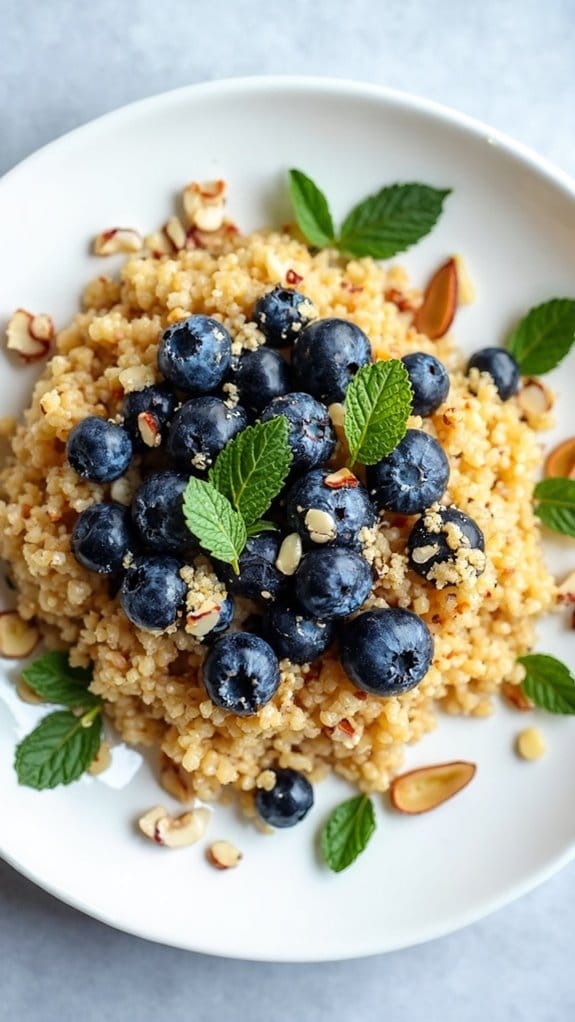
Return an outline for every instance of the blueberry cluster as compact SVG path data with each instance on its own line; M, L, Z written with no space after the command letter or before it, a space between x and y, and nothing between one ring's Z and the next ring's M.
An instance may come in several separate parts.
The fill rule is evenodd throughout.
M195 314L163 331L158 350L158 366L165 382L126 395L121 424L92 416L80 421L68 435L68 463L82 478L103 484L122 477L137 453L143 478L129 509L112 501L94 504L78 515L71 544L76 558L87 570L118 577L120 603L127 617L139 628L160 631L176 626L185 612L187 589L181 569L192 564L199 549L183 518L182 495L190 474L205 477L218 454L234 436L257 418L286 417L293 465L285 489L269 511L278 529L250 537L240 557L237 575L228 564L214 563L214 570L228 591L205 639L208 646L202 681L213 703L237 715L253 714L272 698L280 682L279 657L303 664L323 654L339 635L343 665L356 687L381 696L392 696L418 685L431 664L433 643L425 622L407 610L390 609L357 613L371 591L374 578L360 541L361 530L374 524L380 511L419 516L442 498L450 472L446 456L436 440L423 430L410 429L395 451L368 470L366 487L351 471L329 469L337 438L327 406L344 400L349 380L372 359L370 341L359 327L340 318L317 319L312 303L297 291L276 287L257 300L253 315L266 344L233 359L231 335L218 320ZM298 773L278 770L276 788L259 796L259 812L277 826L287 826L304 816L311 804L307 783ZM449 389L448 373L436 358L419 352L403 359L412 384L414 413L429 416L445 399ZM420 555L427 542L422 517L414 526L415 540L408 546L411 567L424 576L429 565L453 558L453 547L432 537L433 556L426 563ZM234 597L246 597L260 606L250 631L233 630ZM483 537L473 521L457 510L455 522L468 542L482 549Z

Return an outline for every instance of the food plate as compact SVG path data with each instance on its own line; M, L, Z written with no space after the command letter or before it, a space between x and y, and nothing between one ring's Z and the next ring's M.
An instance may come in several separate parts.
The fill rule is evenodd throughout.
M377 797L378 836L351 870L335 876L326 870L314 849L319 824L349 789L334 780L317 786L315 811L296 829L263 837L230 810L219 806L210 834L233 841L245 854L240 868L223 874L208 867L199 847L168 853L141 839L132 824L140 813L164 798L138 752L118 746L110 770L98 778L85 777L73 786L40 793L18 787L12 767L13 746L41 714L17 699L11 682L22 666L4 661L0 687L0 774L4 805L0 820L0 853L20 871L63 900L116 927L167 944L226 956L279 961L316 961L360 956L411 945L459 928L525 892L568 861L575 850L571 779L575 770L574 726L569 719L540 715L549 753L535 765L519 760L512 753L519 715L498 704L495 716L481 721L441 717L439 728L407 753L408 767L460 758L478 763L477 777L464 796L428 815L411 818L392 814ZM402 259L416 284L423 284L439 263L455 252L463 253L479 293L477 302L459 311L454 331L464 350L502 342L509 328L531 305L572 292L575 275L575 186L566 176L523 148L467 118L430 103L372 86L320 79L270 78L227 81L195 86L138 103L103 118L46 147L7 175L0 184L2 294L0 316L4 322L16 305L49 311L60 326L72 315L83 284L103 266L88 251L88 241L111 223L154 229L185 181L224 177L230 184L230 215L243 229L290 220L285 171L299 165L326 187L337 219L359 198L393 181L418 180L453 189L448 208L435 231ZM575 433L571 388L573 356L548 378L558 395L557 428L543 438L546 446ZM19 413L27 397L36 371L18 367L2 356L2 414ZM572 634L563 616L541 624L539 647L573 666ZM548 561L557 572L575 568L575 545L546 538Z

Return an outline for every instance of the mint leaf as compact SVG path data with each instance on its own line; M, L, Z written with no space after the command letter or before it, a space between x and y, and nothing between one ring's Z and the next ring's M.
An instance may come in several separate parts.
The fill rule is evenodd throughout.
M450 189L440 190L418 183L404 183L385 187L353 208L343 223L337 244L343 252L356 257L369 256L378 259L386 259L408 248L430 232L441 214L444 200L450 193Z
M391 359L387 361L376 362L360 368L349 384L345 399L344 431L350 451L350 466L357 461L367 465L375 463L392 452L405 434L407 421L411 413L412 391L407 371L401 360Z
M536 502L535 513L548 528L575 538L575 480L558 477L544 479L536 485L534 491L534 498Z
M321 850L327 865L335 872L340 872L349 866L364 851L376 828L374 809L370 798L365 795L360 795L343 802L332 811L321 834Z
M297 169L290 169L289 174L290 195L297 222L306 239L315 247L322 248L333 244L335 240L335 229L327 200L325 196L312 179Z
M94 759L100 747L102 726L101 709L98 705L79 718L69 710L57 711L45 717L37 727L19 743L16 749L14 764L20 784L39 790L55 787L60 784L68 784L79 778Z
M279 527L274 522L263 519L261 519L245 527L246 529L248 538L259 534L263 532L275 531L279 531Z
M517 658L519 663L526 669L526 676L523 685L524 692L533 703L553 713L568 715L575 714L575 680L567 668L562 662L551 656L543 654L533 654Z
M101 704L99 698L87 690L92 678L91 670L69 666L67 653L52 651L38 658L21 673L30 687L48 702L71 707L88 707Z
M507 341L508 350L516 360L523 375L540 375L556 367L568 353L575 342L575 299L553 299L530 310L513 331Z
M230 563L239 574L238 560L247 540L246 526L241 515L233 509L228 499L218 491L211 483L191 476L183 495L183 510L187 526L205 549L217 559Z
M275 496L281 491L292 461L292 455L288 440L288 422L284 415L244 429L228 442L217 458L209 474L209 480L242 516L247 526L254 524L266 512Z

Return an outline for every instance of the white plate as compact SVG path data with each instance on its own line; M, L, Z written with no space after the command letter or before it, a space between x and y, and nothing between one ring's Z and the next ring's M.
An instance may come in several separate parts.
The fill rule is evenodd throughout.
M536 766L516 760L511 749L522 719L501 707L490 721L441 718L438 730L408 752L409 766L457 757L478 762L478 776L467 792L435 813L412 819L389 813L377 797L379 829L367 852L349 871L336 877L321 866L314 851L315 834L326 813L348 789L334 781L318 786L315 810L300 827L267 838L255 833L229 810L217 809L210 834L233 839L245 854L240 868L224 875L209 868L199 847L175 853L158 848L138 837L131 824L140 811L164 799L137 752L117 749L112 772L47 794L17 787L11 765L14 743L38 717L38 711L17 701L7 680L19 667L5 663L0 710L0 849L8 862L63 900L112 925L157 941L222 955L271 960L319 960L358 956L410 945L461 927L526 891L570 859L575 846L572 779L575 774L575 724L567 719L540 716L550 752ZM510 324L534 303L573 292L575 276L575 189L572 182L524 148L466 118L426 102L365 85L315 79L253 79L196 86L138 103L97 121L48 146L10 173L0 184L1 266L0 318L4 320L15 305L51 312L60 326L73 314L82 284L105 267L88 254L88 242L100 229L117 224L153 229L165 220L173 197L187 180L224 176L230 183L231 213L244 229L287 220L286 168L301 166L325 187L338 218L358 199L385 183L414 179L454 189L438 228L403 259L419 284L451 252L465 253L480 299L458 313L455 331L467 349L502 341ZM13 367L2 356L2 415L23 407L34 373ZM559 393L559 437L575 433L572 359L549 378ZM540 647L573 663L572 639L563 620L542 625ZM547 545L555 568L575 568L575 545L556 541Z

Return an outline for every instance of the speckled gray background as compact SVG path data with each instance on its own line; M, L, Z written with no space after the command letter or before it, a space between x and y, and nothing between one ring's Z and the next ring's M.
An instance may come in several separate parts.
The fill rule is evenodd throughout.
M0 0L0 171L5 170L40 145L99 114L137 98L194 81L241 74L309 73L361 78L398 87L451 104L517 136L575 175L575 0L481 0L281 0ZM575 1018L573 951L575 936L575 867L571 866L539 890L488 919L456 935L416 949L352 963L312 966L275 966L217 960L157 946L114 932L58 903L0 863L0 1019L33 1022L133 1022L288 1022L358 1022L362 1019L409 1022L562 1022Z

